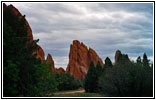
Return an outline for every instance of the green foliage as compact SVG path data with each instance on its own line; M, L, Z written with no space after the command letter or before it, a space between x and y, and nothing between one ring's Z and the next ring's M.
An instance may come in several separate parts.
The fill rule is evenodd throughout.
M143 65L147 67L149 67L149 59L148 61L146 53L144 53L143 58Z
M29 96L49 96L53 95L52 93L56 91L57 91L57 86L59 85L55 79L55 77L51 70L47 69L49 68L43 64L42 65L34 66L37 67L35 72L34 77L36 77L37 82L38 83L33 85L30 87L31 93L30 91Z
M130 61L127 54L120 54L118 55L118 59L117 63L119 63L122 64L120 63L125 64L130 62Z
M107 58L106 56L104 68L107 69L108 68L112 68L113 66L111 61L108 56Z
M99 86L101 89L101 93L106 95L109 96L118 96L123 97L121 96L132 97L139 97L143 96L147 97L148 96L152 96L153 94L153 70L152 68L148 68L147 70L146 66L140 65L142 64L134 63L130 62L122 63L124 62L119 62L115 65L109 70L106 70L104 74L103 73L99 80ZM122 58L123 60L121 61L127 61ZM126 57L125 59L127 59Z
M18 82L20 79L20 78L18 74L19 74L19 70L18 65L11 63L13 62L9 60L8 62L8 66L5 66L3 70L4 70L3 74L5 77L3 80L3 82L6 84L3 85L4 95L5 96L16 96L17 95L19 91L18 90Z
M3 87L4 87L3 91L3 95L6 96L47 96L48 93L56 90L57 84L51 71L50 73L48 69L45 65L42 65L40 60L36 58L36 54L32 55L34 51L38 49L36 45L33 45L39 40L34 40L30 41L30 39L28 36L26 23L25 16L19 18L19 16L11 13L9 9L7 8L6 8L3 13L3 38L3 50L4 55L3 62L4 60L3 73Z
M101 75L103 72L102 66L101 65L99 61L98 61L96 65L96 67L97 77L101 76Z
M142 62L141 63L141 58L140 55L137 59L137 63L141 64Z
M94 66L93 62L91 62L90 65L88 72L85 78L85 84L84 85L86 92L93 92L97 91L98 75L97 77L96 68Z
M57 88L59 88L57 89L61 91L64 90L70 90L79 89L77 88L82 87L79 79L76 78L68 73L59 73L61 74L56 74L56 77L55 77L57 81L59 84Z
M102 74L104 70L103 69L99 61L98 61L96 65L96 69L97 79L97 84L96 85L97 89L95 90L99 91L100 88L98 86L98 82L99 78Z
M80 84L82 88L86 87L84 86L85 82L85 78L81 78L80 80Z

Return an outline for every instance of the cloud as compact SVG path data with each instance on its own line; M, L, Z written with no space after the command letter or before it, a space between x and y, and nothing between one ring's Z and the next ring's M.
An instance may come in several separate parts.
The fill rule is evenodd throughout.
M116 49L120 49L123 53L127 53L131 59L137 58L138 56L142 56L145 51L152 61L153 53L153 3L19 3L13 3L14 6L18 8L21 13L26 15L26 17L32 29L34 38L36 39L40 39L39 43L44 50L46 55L49 53L53 56L55 62L56 68L61 66L65 68L68 63L68 56L71 42L76 39L79 40L96 51L102 59L104 61L107 56L111 58L113 62Z

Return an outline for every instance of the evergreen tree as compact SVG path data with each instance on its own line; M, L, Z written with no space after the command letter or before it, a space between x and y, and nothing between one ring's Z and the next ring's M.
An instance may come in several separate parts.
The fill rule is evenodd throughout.
M4 96L15 96L19 93L18 88L18 81L20 80L19 73L19 68L17 67L20 67L16 64L12 63L12 61L10 60L8 60L8 66L5 66L3 70L3 76L5 76L3 80L4 85L3 83L3 88L4 92L3 90Z
M102 67L99 61L98 61L96 65L96 68L97 76L100 77L102 73L103 72Z
M111 61L108 56L107 58L106 56L104 68L112 68L113 66Z
M140 55L137 59L137 63L141 64L141 58Z
M51 73L53 72L50 72L47 76L47 71L43 70L40 69L44 69L48 67L43 68L41 64L41 60L36 58L36 54L33 55L33 52L37 50L39 48L35 45L38 40L37 41L31 40L30 42L30 38L28 36L26 23L25 16L22 17L18 15L13 14L7 7L3 12L3 52L4 50L3 59L3 87L4 87L3 91L3 95L6 96L37 96L37 94L44 94L43 88L45 91L49 91L48 88L49 90L52 84L54 88L55 87L56 87L55 81ZM39 81L40 78L44 77L44 81ZM46 83L52 83L47 85ZM40 87L39 84L43 84Z
M144 66L141 64L132 62L130 61L122 63L121 61L116 64L109 70L105 70L104 75L103 73L99 79L98 84L99 89L100 87L100 92L105 95L108 96L120 96L127 97L151 97L153 94L153 68ZM125 59L124 56L122 59L126 61L127 57L125 55ZM145 58L147 58L146 55ZM146 59L145 61L147 61Z
M146 53L144 53L143 58L143 65L147 67L149 66L149 61L147 57Z
M30 84L29 89L29 91L27 95L30 96L53 96L53 95L52 93L56 91L57 91L57 87L59 84L54 77L55 77L51 70L49 70L45 64L38 64L40 65L35 65L36 69L36 71L34 71L34 75L36 82L35 84Z
M15 96L20 94L24 95L26 92L25 90L28 89L27 85L33 83L28 80L32 80L31 78L30 72L26 72L29 70L31 70L27 67L33 68L31 64L36 62L36 58L33 56L32 55L32 49L33 51L35 47L33 47L31 43L28 43L26 42L28 41L26 28L25 23L25 18L23 17L21 18L17 15L12 14L9 9L5 9L4 12L4 20L3 33L4 39L3 39L4 61L4 70L3 68L4 76L3 75L4 83L4 87L6 87L5 89L4 90L4 96ZM14 71L18 73L16 73L16 77L19 77L19 79L16 83L14 82L13 81L13 85L19 87L15 89L15 88L9 91L6 90L8 89L6 88L11 88L11 84L9 87L10 82L6 80L14 80L15 77L11 79L9 77L10 74L15 74L13 73L15 72L9 71L13 69L9 69L13 64L14 66L14 68L18 71ZM17 91L16 94L11 91ZM11 72L8 74L6 73ZM32 73L34 71L33 69ZM10 63L11 60L11 65ZM27 73L22 73L25 72ZM9 86L7 87L5 86ZM25 91L25 93L23 92ZM26 44L27 43L27 46Z
M97 82L98 76L97 78L96 68L94 66L93 62L91 62L90 65L88 72L85 78L85 84L84 85L86 92L93 92L97 91Z
M118 56L116 65L118 63L126 64L124 63L130 63L130 61L127 54L121 54L121 52Z

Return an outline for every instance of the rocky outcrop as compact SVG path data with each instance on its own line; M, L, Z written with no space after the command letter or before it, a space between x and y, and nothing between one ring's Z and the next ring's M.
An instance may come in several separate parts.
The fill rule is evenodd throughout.
M19 9L17 9L12 5L6 6L8 5L4 4L5 6L4 7L9 9L9 10L12 14L19 15L17 16L21 19L23 17L22 14L17 10ZM27 28L28 38L29 36L30 40L33 40L33 37L31 28L27 20L25 20L25 24Z
M93 62L96 67L97 62L99 61L102 66L104 66L104 65L101 59L97 54L92 48L88 48L90 49L88 50L87 46L85 46L81 41L81 44L78 40L74 40L73 42L74 43L70 45L69 60L68 67L67 65L66 72L69 73L74 76L78 78L82 78L85 77L88 71L90 62L93 61Z
M121 55L121 51L119 50L117 50L115 54L115 62L116 64L118 60L120 55Z
M89 56L90 60L89 58L90 61L89 62L93 61L94 65L95 67L98 61L99 61L101 65L101 66L105 66L104 65L102 60L92 48L89 48Z
M12 5L7 6L4 2L3 4L3 11L7 10L12 14L18 16L18 18L19 20L23 18L23 16L19 11L19 10ZM27 27L21 27L21 29L26 29L27 33L27 37L29 38L28 42L34 41L33 40L33 36L31 28L27 20L25 18L25 26ZM37 54L37 58L41 59L42 62L45 60L44 53L43 49L36 43L33 44L39 48L33 52L33 54Z
M56 68L56 72L61 73L65 73L65 71L61 66L60 68Z
M46 66L51 67L49 68L53 71L51 72L55 72L55 70L54 61L51 55L49 53L46 59Z
M42 62L42 64L44 60L45 62L45 55L43 49L37 44L36 44L38 48L35 52L37 54L37 58L39 58Z
M121 63L124 64L128 62L130 62L130 60L127 54L122 54L120 50L117 50L115 54L115 63L116 65L119 61L121 65Z

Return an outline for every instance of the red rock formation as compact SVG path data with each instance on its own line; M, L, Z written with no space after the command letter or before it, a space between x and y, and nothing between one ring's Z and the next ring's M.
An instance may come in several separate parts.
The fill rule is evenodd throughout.
M127 54L122 54L120 50L117 50L115 56L115 64L117 64L119 62L123 64L126 63L130 62L130 60Z
M115 54L115 63L117 63L119 56L120 54L121 56L121 51L119 50L117 50Z
M95 67L97 63L99 61L102 66L104 66L104 65L102 60L92 48L89 48L89 54L90 62L93 61Z
M3 7L5 7L8 8L11 11L11 13L15 14L14 14L19 16L19 18L22 18L22 14L19 12L19 10L12 5L9 5L8 7L6 4L3 4L6 5L6 6ZM27 22L27 20L25 21L25 23L27 27L27 33L28 33L28 37L30 38L30 40L33 40L33 35L32 35L32 31L30 26L29 23ZM7 6L7 7L6 6Z
M49 53L46 60L46 66L50 66L52 71L52 72L56 72L55 71L54 61L51 55Z
M37 55L37 58L41 59L42 63L45 59L45 55L43 49L37 44L36 44L38 47L39 48L35 51Z
M7 5L4 3L3 4L3 11L6 7L7 9Z
M61 73L65 73L65 70L61 67L57 69L56 67L56 72Z
M66 71L68 73L69 73L74 76L78 78L82 78L85 77L86 73L87 74L89 67L90 62L93 61L93 62L96 67L97 62L99 61L102 66L104 65L101 59L93 49L89 48L89 51L88 49L81 41L81 44L78 40L74 40L73 42L74 43L70 45L69 61Z
M7 6L4 2L3 5L3 10L8 9L12 14L17 15L20 20L23 16L22 15L17 8L16 8L12 5ZM37 44L35 42L35 46L36 44L38 48L38 50L34 51L33 54L37 54L37 58L41 59L42 62L45 60L44 53L43 49ZM33 36L31 28L27 20L25 18L25 24L27 29L28 37L30 40L27 42L32 41L33 41Z

